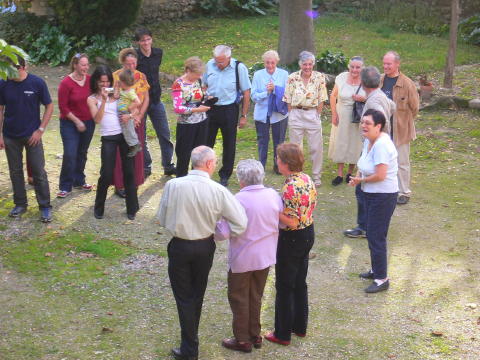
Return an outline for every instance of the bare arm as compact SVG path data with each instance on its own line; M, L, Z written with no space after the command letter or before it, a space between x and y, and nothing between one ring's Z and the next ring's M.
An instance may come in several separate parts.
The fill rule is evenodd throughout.
M338 119L338 115L336 110L336 106L338 93L338 88L336 84L330 96L331 119L331 121L333 125L338 126L339 121Z
M299 222L298 218L292 217L287 215L283 213L280 213L279 218L281 222L287 226L292 229L296 229L298 227L299 223Z
M247 121L247 116L249 108L250 102L250 93L251 93L250 89L243 91L242 111L242 115L239 122L239 127L242 128L246 125Z
M49 104L45 105L45 108L41 123L39 128L35 131L32 134L28 141L29 146L34 146L38 145L45 130L51 118L54 108L53 102ZM40 130L41 127L44 131Z
M364 178L358 176L354 177L351 178L349 185L354 186L362 182L367 183L379 182L385 180L387 174L388 166L387 164L379 164L375 166L375 173L371 175Z

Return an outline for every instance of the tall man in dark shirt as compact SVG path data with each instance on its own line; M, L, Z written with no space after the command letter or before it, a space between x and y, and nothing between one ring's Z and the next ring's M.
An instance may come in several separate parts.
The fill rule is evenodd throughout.
M27 159L31 167L35 192L41 215L41 222L50 222L52 218L51 212L49 184L45 168L45 161L43 147L41 139L53 112L53 104L46 84L44 80L27 72L27 67L24 59L18 56L18 77L6 80L0 80L0 150L5 149L14 196L14 207L8 215L15 218L20 216L27 211L27 197L25 185L23 166L23 151L25 147ZM44 104L45 110L42 119L40 119L40 104Z
M164 105L160 100L161 92L161 88L159 78L159 68L161 64L163 53L162 49L152 47L152 34L147 28L138 28L135 34L135 39L138 45L137 54L138 52L138 59L137 70L145 74L150 86L149 94L150 102L146 114L149 116L158 138L160 146L163 166L165 175L174 175L176 171L175 166L172 161L174 146L170 139L170 131ZM144 169L146 178L151 174L152 159L148 149L146 136L145 136L144 159Z

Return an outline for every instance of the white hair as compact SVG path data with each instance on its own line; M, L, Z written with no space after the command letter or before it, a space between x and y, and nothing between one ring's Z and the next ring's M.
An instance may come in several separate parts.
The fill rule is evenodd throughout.
M229 46L223 45L218 45L214 48L213 55L215 57L217 57L223 55L227 57L230 57L231 55L231 49Z
M212 160L216 157L215 153L212 148L203 145L197 147L193 149L191 155L191 159L192 167L195 168L205 165L208 160Z
M299 55L299 59L298 63L300 67L305 61L312 60L313 65L315 65L315 58L314 54L308 51L301 51Z
M245 160L241 160L238 164L236 170L238 179L242 184L246 186L263 184L263 180L265 174L263 166L258 160L252 159L247 159Z
M278 52L274 50L267 50L262 56L262 60L264 61L267 59L273 59L278 62L280 59Z

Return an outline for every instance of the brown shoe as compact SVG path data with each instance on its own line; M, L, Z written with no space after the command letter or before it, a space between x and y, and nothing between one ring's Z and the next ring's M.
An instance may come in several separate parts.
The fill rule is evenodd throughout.
M262 336L254 336L256 337L252 337L251 340L252 343L254 348L259 349L262 347L262 343L263 339Z
M228 338L222 340L222 345L226 348L237 351L245 352L246 353L250 353L252 350L252 344L251 342L247 342L243 343L238 342L236 338Z

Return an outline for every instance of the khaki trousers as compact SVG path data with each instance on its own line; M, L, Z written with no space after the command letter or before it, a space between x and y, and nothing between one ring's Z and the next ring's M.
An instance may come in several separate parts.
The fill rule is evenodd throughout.
M403 195L409 197L410 197L411 193L410 187L411 171L409 156L410 152L410 143L397 146L398 160L398 174L397 174L399 186L399 195Z
M237 341L242 342L251 342L252 338L260 336L261 326L260 321L261 301L269 270L269 267L262 270L253 271L241 273L232 273L230 269L228 273L228 297L233 315L233 319L232 323L233 333Z
M323 160L323 139L321 121L320 115L318 114L316 109L308 110L292 109L289 115L289 136L290 142L297 144L303 148L303 137L306 135L312 163L312 174L313 180L320 180L321 176Z

